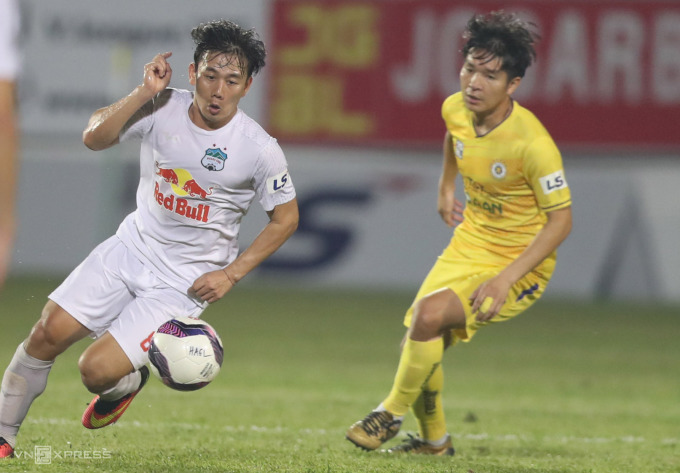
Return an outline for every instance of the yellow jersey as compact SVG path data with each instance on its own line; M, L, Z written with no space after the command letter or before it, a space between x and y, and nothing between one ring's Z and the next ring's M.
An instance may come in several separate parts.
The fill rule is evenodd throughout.
M560 152L548 132L532 113L515 102L509 116L495 128L483 136L477 136L473 126L472 113L465 105L460 91L445 100L442 107L442 115L450 134L458 169L463 181L466 201L464 220L455 230L451 245L461 253L481 263L506 264L518 257L535 237L546 221L546 212L571 206L570 192L565 176ZM554 266L555 252L544 263L543 270L550 273Z

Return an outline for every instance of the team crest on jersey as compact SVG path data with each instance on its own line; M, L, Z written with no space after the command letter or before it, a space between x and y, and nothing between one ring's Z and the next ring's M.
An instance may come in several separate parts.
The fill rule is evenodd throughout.
M462 141L456 139L455 142L455 146L454 148L455 152L455 156L460 159L462 159L463 158L464 144Z
M205 151L205 154L201 160L201 164L207 169L211 171L219 171L224 168L224 164L227 158L227 154L218 148L210 148Z
M502 179L506 176L507 170L507 169L504 163L499 161L497 161L492 164L491 168L491 172L494 178L498 179Z

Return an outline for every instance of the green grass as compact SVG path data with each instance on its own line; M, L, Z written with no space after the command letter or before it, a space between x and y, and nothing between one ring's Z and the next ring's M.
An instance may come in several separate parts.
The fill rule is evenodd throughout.
M221 374L208 388L192 393L174 392L153 379L116 425L97 431L84 430L79 420L90 395L81 384L76 364L87 340L71 348L55 363L45 393L35 401L18 438L17 453L32 454L36 445L49 447L62 458L53 457L51 465L37 465L33 458L19 458L0 464L1 471L110 472L391 472L536 472L567 473L680 472L680 307L625 304L590 304L546 299L514 321L483 329L470 344L462 344L448 351L444 363L446 378L445 409L457 452L454 458L394 457L360 451L344 440L345 429L379 403L390 389L402 334L401 317L413 293L307 292L300 290L269 290L243 286L206 311L205 318L217 328L225 345L225 362ZM0 369L4 369L16 347L37 318L48 293L60 280L11 280L0 295L2 328L0 332ZM401 433L415 430L415 424L409 416ZM80 453L107 458L71 458Z

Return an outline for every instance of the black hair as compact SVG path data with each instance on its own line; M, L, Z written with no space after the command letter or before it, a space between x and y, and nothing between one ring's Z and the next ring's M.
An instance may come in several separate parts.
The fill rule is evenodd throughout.
M541 37L530 28L536 25L523 21L513 14L507 14L502 11L493 11L487 15L474 15L468 22L463 38L467 40L463 47L462 52L465 58L472 50L481 54L479 57L497 58L501 59L501 69L508 73L508 78L523 77L526 70L536 58L535 43Z
M243 66L247 64L247 77L255 76L265 65L266 51L263 43L254 29L247 30L228 20L217 20L200 24L191 31L191 35L196 45L194 53L194 61L196 68L206 52L213 52L236 56L239 60L240 66L243 71Z

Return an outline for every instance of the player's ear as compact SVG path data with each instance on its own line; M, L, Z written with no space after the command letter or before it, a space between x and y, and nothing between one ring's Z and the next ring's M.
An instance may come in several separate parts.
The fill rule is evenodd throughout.
M508 95L512 95L517 89L519 86L521 82L521 77L517 76L512 79L508 82L507 88L506 88Z
M247 79L243 94L244 97L248 92L252 83L253 79L253 77L251 76Z
M191 62L188 68L189 77L189 81L192 86L196 86L196 68L195 63Z

